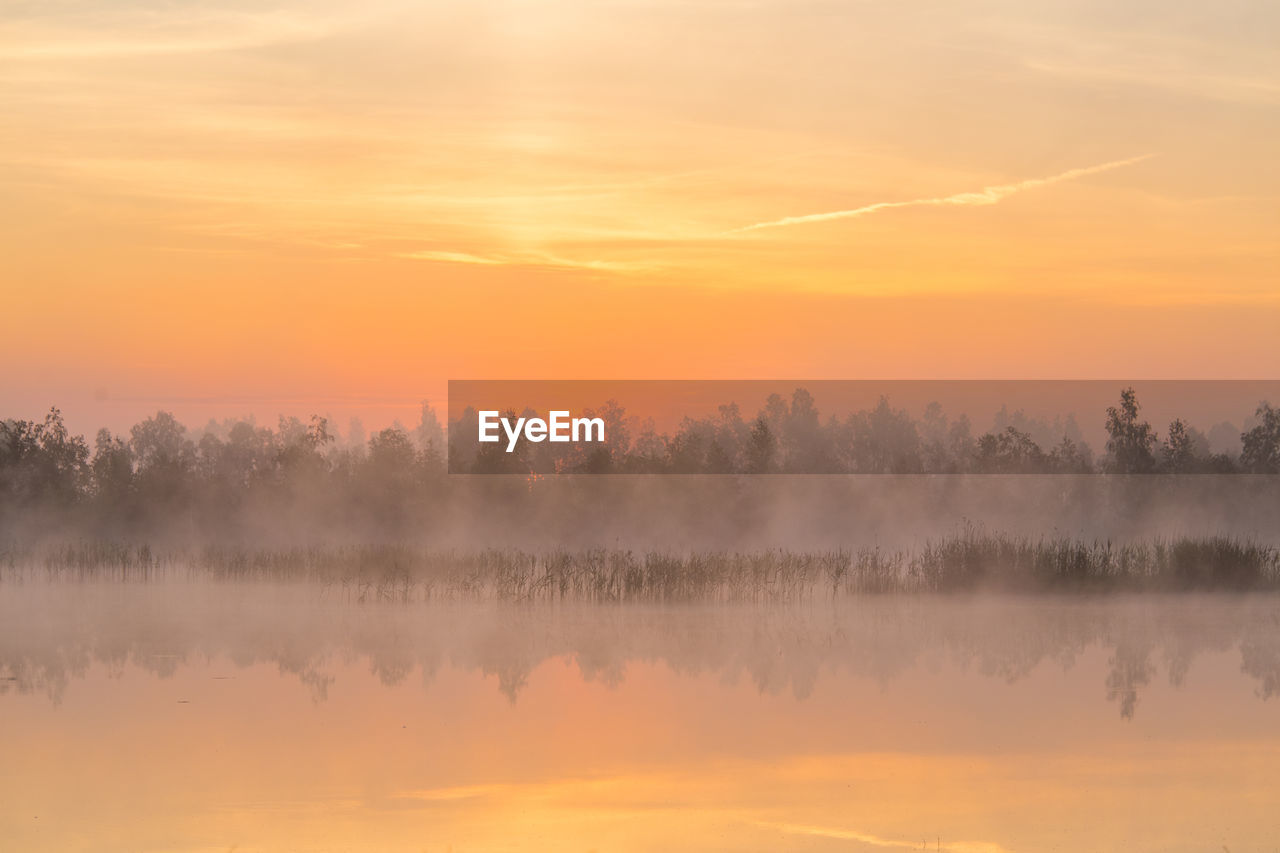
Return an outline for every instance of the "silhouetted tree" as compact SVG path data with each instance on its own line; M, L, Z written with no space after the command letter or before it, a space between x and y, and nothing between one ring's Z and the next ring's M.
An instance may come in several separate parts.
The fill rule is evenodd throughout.
M406 529L413 521L420 507L417 502L418 456L411 439L403 428L391 427L380 431L369 439L367 458L358 470L359 492L365 513L370 523L385 530L396 532Z
M600 409L586 409L583 416L590 418L599 417L604 423L605 448L608 458L608 470L615 470L623 464L626 456L630 450L630 431L627 421L625 408L613 399L609 399Z
M74 503L87 481L87 463L89 452L83 437L70 435L57 408L51 408L43 422L16 420L0 421L0 496L18 504L32 504L43 503L64 506Z
M132 453L125 441L104 428L99 430L96 437L94 454L91 463L93 494L107 506L119 508L131 500L133 487L133 458Z
M195 468L196 452L194 444L185 437L186 429L170 412L161 411L131 428L130 446L137 465L135 479L138 496L144 507L160 508L172 503L176 508L185 506L189 497Z
M737 402L718 406L716 422L714 424L714 444L719 448L716 452L717 457L723 454L723 463L729 471L736 472L744 470L746 465L745 450L749 439L750 427L744 422Z
M659 473L664 469L667 452L664 436L658 434L653 418L646 418L640 425L626 462L625 470L632 473Z
M667 471L678 474L688 474L701 473L706 470L706 455L711 443L711 427L706 423L686 416L668 444L667 461Z
M921 460L924 470L932 472L955 471L955 460L951 454L949 444L949 421L939 402L933 400L925 408L918 430L921 441Z
M453 473L468 473L472 471L479 451L482 446L477 440L479 424L478 410L470 406L466 406L457 419L449 424L448 437L448 470Z
M1273 474L1280 473L1280 408L1273 407L1269 402L1262 402L1256 411L1256 416L1260 422L1257 426L1241 435L1242 448L1241 463L1245 470L1251 473Z
M818 409L810 392L803 388L796 388L793 394L790 406L782 422L781 446L783 471L790 473L819 473L833 470L834 456L828 444L828 436L822 428Z
M853 470L858 473L892 473L897 474L916 473L922 470L919 451L920 442L915 424L906 410L894 410L886 397L881 397L875 409L858 413L852 417L852 444Z
M419 424L414 431L413 437L426 466L433 470L443 467L447 454L445 433L435 412L428 402L422 401Z
M275 461L283 483L308 484L323 472L327 464L324 455L325 448L336 439L329 431L327 418L314 415L306 425L297 418L280 418L276 440L278 445ZM395 431L404 434L403 428L396 426Z
M1009 425L1003 432L985 434L978 440L978 451L975 468L980 473L999 473L1004 474L1045 472L1049 468L1043 451L1030 435Z
M1158 438L1149 423L1138 419L1140 409L1134 388L1123 389L1119 408L1114 406L1107 409L1106 429L1109 436L1107 447L1110 458L1108 467L1113 473L1130 474L1150 473L1155 470L1156 462L1153 450Z
M1053 473L1072 474L1080 474L1089 473L1092 469L1092 464L1087 451L1087 447L1066 436L1051 452L1048 458L1049 468Z
M733 461L717 439L713 438L707 450L705 471L711 474L730 474L735 472Z
M1192 473L1199 468L1200 454L1198 454L1195 439L1188 427L1181 419L1175 419L1170 425L1165 439L1161 447L1163 470L1172 473Z
M753 423L750 429L745 454L746 473L753 474L771 473L776 471L777 442L773 432L770 428L766 417L763 413Z

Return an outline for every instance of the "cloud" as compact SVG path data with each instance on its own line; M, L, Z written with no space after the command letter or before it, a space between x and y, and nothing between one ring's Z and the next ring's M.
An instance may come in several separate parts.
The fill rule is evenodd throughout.
M1152 153L1139 156L1066 171L1049 177L1029 179L1011 184L989 186L977 191L966 192L948 196L892 202L880 202L856 208L829 212L787 217L775 220L760 222L732 230L726 233L740 233L758 230L865 216L886 209L927 206L981 206L995 204L1014 194L1134 164L1154 156Z
M653 269L650 265L621 261L609 261L589 259L582 260L569 258L545 252L525 252L514 255L478 255L462 252L431 250L420 250L399 253L398 257L436 262L485 265L520 266L532 266L604 272L627 273L641 272Z
M511 262L501 258L482 256L468 253L444 251L423 250L401 253L399 257L418 260L424 260L447 263L456 263L486 265L504 265Z
M874 847L906 849L918 849L919 842L885 838L867 833L839 828L797 824L757 822L761 826L772 828L785 833L851 841ZM1009 853L1008 849L992 842L979 842L957 841L940 843L938 849L952 853Z

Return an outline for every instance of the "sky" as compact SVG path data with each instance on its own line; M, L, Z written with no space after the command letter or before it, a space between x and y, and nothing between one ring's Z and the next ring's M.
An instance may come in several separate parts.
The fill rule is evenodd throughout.
M74 429L121 428L162 407L197 425L212 416L326 413L376 426L415 419L420 399L443 403L448 378L1265 378L1280 377L1280 179L1273 147L1280 134L1280 7L1260 0L1211 3L1081 0L830 2L748 0L613 2L291 2L10 0L0 3L0 386L0 416L34 418L58 404Z

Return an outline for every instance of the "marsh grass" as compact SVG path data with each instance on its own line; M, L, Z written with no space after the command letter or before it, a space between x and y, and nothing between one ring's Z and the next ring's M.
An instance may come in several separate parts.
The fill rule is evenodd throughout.
M1273 547L1226 537L1188 538L1119 543L1058 538L1029 538L972 529L907 550L862 549L817 551L675 552L596 549L533 552L514 550L436 551L395 544L254 549L224 545L169 550L112 542L81 542L26 548L14 545L0 550L0 581L19 582L26 580L151 582L172 579L316 583L354 601L464 599L613 602L774 601L884 593L1183 591L1280 589L1280 551Z

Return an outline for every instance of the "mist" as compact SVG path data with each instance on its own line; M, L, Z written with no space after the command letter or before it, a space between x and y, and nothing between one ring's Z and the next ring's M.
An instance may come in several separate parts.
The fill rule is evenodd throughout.
M101 430L92 443L68 433L56 409L42 422L0 421L0 536L16 545L83 540L147 542L166 549L228 543L249 548L396 542L440 549L519 548L613 548L668 551L909 547L954 536L970 528L1017 536L1129 542L1165 538L1226 536L1275 546L1280 514L1280 411L1263 402L1240 437L1241 453L1214 452L1202 431L1179 420L1161 434L1142 419L1139 401L1127 389L1104 417L1110 438L1096 451L1082 438L1075 413L1049 421L1000 407L989 432L974 436L967 416L951 417L932 404L918 420L883 398L873 409L823 418L811 394L799 387L788 401L774 395L753 420L727 404L712 418L686 418L672 435L638 428L617 402L599 409L609 426L605 446L523 444L515 454L469 442L471 409L445 428L428 405L415 428L392 426L363 439L358 422L344 439L322 418L281 418L275 428L232 419L192 431L163 411L134 426L126 437Z

